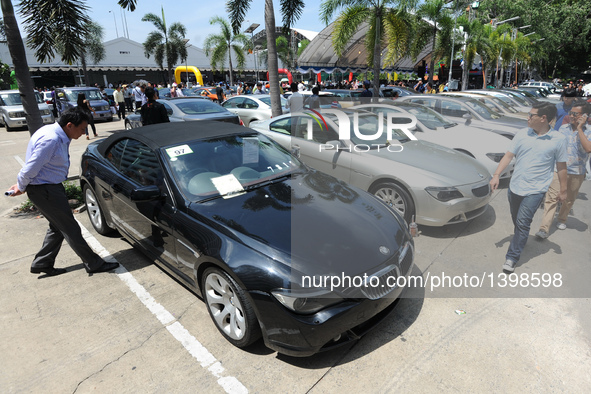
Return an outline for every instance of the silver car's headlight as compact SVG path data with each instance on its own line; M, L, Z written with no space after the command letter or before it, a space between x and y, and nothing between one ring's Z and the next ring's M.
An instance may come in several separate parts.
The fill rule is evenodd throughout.
M462 193L455 187L426 187L425 189L429 194L435 198L440 201L446 202L451 200L460 198L464 197Z
M47 110L42 110L40 111L42 115L50 115L51 113L51 111L46 109Z
M343 299L337 296L333 293L325 289L284 289L280 288L272 291L272 295L284 306L294 312L302 314L311 314L327 307L341 302Z
M486 156L492 160L497 163L499 163L504 156L504 153L487 153Z
M10 118L20 118L25 117L25 113L21 111L17 111L19 112L9 112L9 114L8 114Z

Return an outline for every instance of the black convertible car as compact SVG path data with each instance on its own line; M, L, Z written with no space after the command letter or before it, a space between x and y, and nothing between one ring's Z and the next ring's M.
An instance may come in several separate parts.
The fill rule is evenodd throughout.
M250 129L224 122L202 121L151 125L118 133L89 145L82 157L80 174L89 216L96 231L105 234L115 229L167 272L179 280L204 300L214 323L225 338L238 347L248 346L262 336L268 347L289 355L306 356L356 339L390 312L403 289L395 283L397 278L409 275L413 262L413 242L400 216L373 196L305 166L274 142Z

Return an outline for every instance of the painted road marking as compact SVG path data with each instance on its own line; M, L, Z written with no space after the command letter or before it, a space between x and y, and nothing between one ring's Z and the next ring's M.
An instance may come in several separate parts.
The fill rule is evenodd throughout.
M189 353L193 357L217 379L217 383L228 393L237 394L248 393L247 388L236 378L232 376L224 376L225 369L217 359L179 322L175 319L173 315L169 312L151 296L149 292L142 286L122 264L114 271L118 276L150 311L166 328L171 334ZM82 224L78 221L82 231L83 236L91 247L106 261L111 262L118 262Z
M20 167L24 167L25 166L25 162L17 155L18 156L14 156L15 160L22 166Z

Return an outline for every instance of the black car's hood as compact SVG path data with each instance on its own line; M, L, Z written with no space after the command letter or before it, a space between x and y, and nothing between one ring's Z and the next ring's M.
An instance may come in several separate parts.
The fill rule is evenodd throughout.
M192 215L200 216L224 232L230 231L243 243L275 259L288 260L293 272L301 272L307 275L354 275L374 272L376 268L394 259L401 246L409 237L402 220L394 216L391 210L374 197L322 173L311 171L305 173L295 174L288 178L228 199L220 198L203 203L193 203L190 207Z

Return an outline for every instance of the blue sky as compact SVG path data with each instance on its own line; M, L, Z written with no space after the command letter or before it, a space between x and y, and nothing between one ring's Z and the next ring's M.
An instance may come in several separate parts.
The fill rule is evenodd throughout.
M88 0L87 5L91 8L89 14L93 20L103 26L105 33L104 41L117 38L117 32L120 37L124 36L122 21L127 21L127 29L130 39L140 42L144 41L149 33L154 30L154 26L148 22L142 22L141 18L149 12L161 16L161 6L163 6L167 24L178 22L182 23L187 29L187 36L190 44L202 47L205 38L210 34L219 32L219 26L210 26L209 21L212 16L221 16L227 19L227 13L225 9L225 1L215 0L206 1L200 0L138 0L138 5L134 13L128 12L123 13L115 0ZM326 26L319 20L318 13L320 1L307 1L303 14L294 27L319 32ZM253 23L257 23L261 25L255 32L255 34L264 28L264 0L252 0L250 9L245 19L243 30ZM274 1L277 25L281 25L281 17L279 13L279 1ZM115 23L117 27L115 31Z

